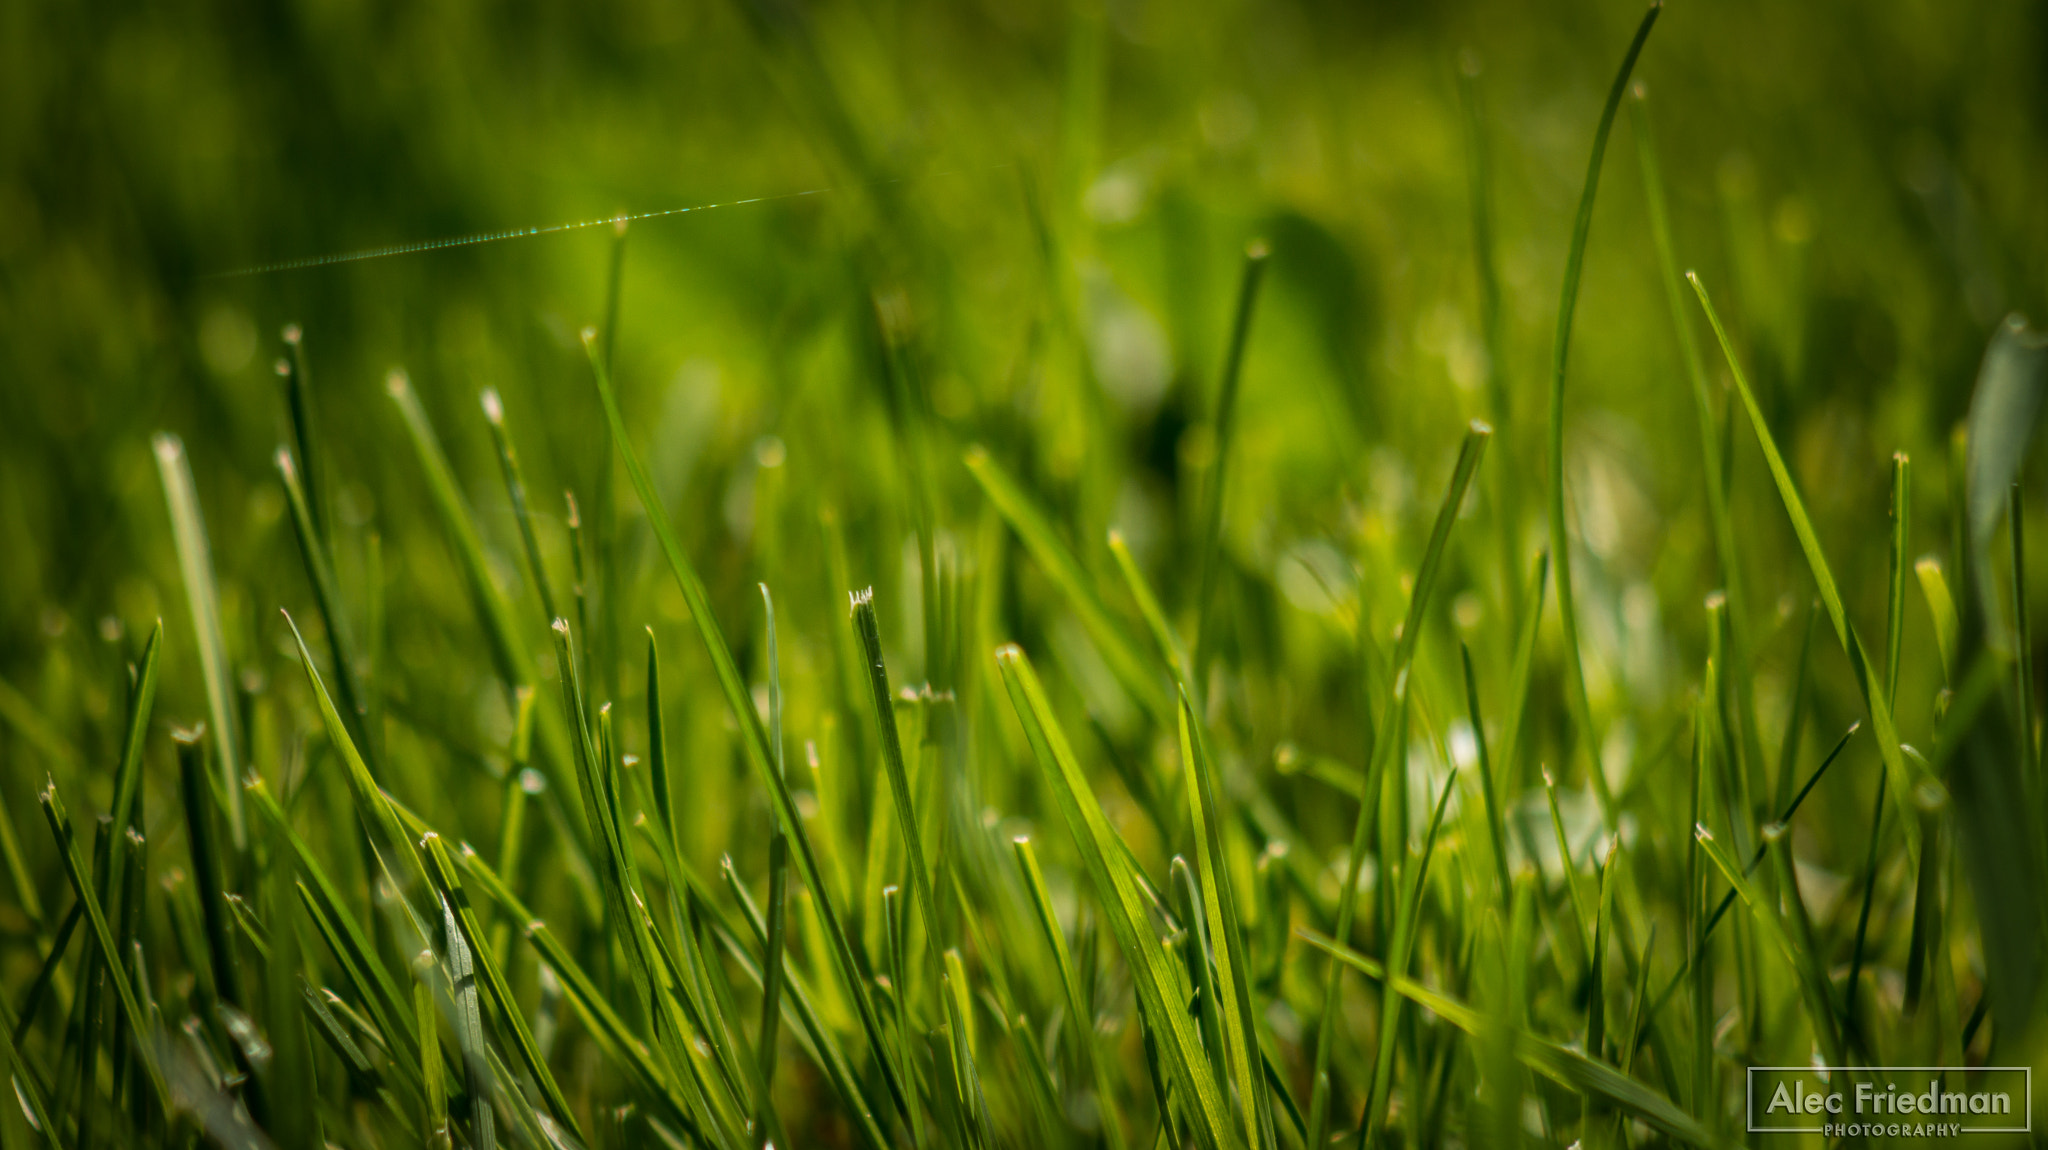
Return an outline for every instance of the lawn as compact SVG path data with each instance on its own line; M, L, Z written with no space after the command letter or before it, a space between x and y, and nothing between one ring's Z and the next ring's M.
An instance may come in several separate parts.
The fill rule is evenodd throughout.
M0 1048L0 1147L1233 1148L1833 1145L1835 1135L1757 1135L1752 1067L1835 1066L1834 1088L1885 1087L1884 1067L1939 1067L1957 1092L2048 1060L2048 778L2042 760L2043 465L2031 459L2048 367L2048 230L2048 15L2023 3L1443 5L809 2L365 6L177 1L164 7L16 5L0 16Z

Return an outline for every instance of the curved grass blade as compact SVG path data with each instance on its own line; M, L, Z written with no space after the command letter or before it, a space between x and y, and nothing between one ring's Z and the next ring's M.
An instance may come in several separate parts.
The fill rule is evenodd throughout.
M1101 1057L1095 1044L1094 1011L1078 973L1029 837L1017 836L1012 843L1039 924L1051 950L1065 1000L1072 1045L1092 1076L1105 1137L1112 1150L1125 1150L1125 1136L1119 1117L1112 1106L1107 1060ZM1031 1046L1029 1037L1020 1037L1020 1042Z
M236 695L221 627L218 594L203 516L184 446L178 436L162 431L152 440L172 523L174 538L202 667L210 721L218 747L221 791L225 796L231 843L238 854L246 849L247 839L239 785L242 772L242 741L235 704Z
M1199 1142L1207 1150L1231 1150L1238 1145L1220 1092L1178 998L1178 978L1149 921L1129 863L1060 727L1028 658L1013 644L999 649L996 658L1013 703L1042 772L1080 851L1102 908L1128 964L1146 1027L1158 1047Z
M1935 634L1945 682L1953 684L1956 671L1957 638L1959 627L1957 609L1943 573L1940 558L1927 554L1915 562L1915 573L1926 601Z
M1568 682L1566 688L1579 730L1578 742L1588 750L1589 771L1606 820L1612 825L1615 815L1614 800L1598 761L1599 748L1586 691L1571 573L1571 553L1564 492L1564 388L1571 333L1585 253L1606 144L1631 72L1663 5L1656 0L1646 10L1613 81L1597 127L1567 257L1554 344L1549 403L1549 521L1550 551L1557 568L1557 594L1562 622Z
M626 434L625 424L607 373L595 358L593 333L586 333L585 344L591 355L596 383L618 452L642 504L659 545L674 574L741 733L740 743L754 775L768 796L778 822L791 841L800 877L812 892L843 981L854 1003L863 1029L898 1108L907 1116L911 1106L892 1064L882 1053L886 1048L859 959L845 931L785 780L775 770L775 758L747 688L714 617L704 585L680 544L650 476Z
M1724 353L1740 397L1838 637L1850 661L1871 718L1880 756L1888 773L1895 801L1899 803L1908 856L1917 867L1920 851L1918 807L1927 801L1940 802L1947 792L1931 772L1912 764L1902 753L1890 706L1860 639L1847 616L1833 576L1820 547L1816 533L1731 342L1697 273L1686 273Z

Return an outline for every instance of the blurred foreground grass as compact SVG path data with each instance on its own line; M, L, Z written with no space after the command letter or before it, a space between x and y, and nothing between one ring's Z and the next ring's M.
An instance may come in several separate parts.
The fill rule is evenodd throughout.
M0 761L12 898L0 899L0 973L23 1093L63 1145L189 1138L344 1144L590 1144L1301 1145L1306 1130L1415 1145L1739 1140L1745 1064L2035 1062L2048 852L2024 552L2043 527L2025 455L2041 388L2038 352L1999 321L2048 304L2046 20L2032 5L1674 5L1647 40L1604 158L1556 425L1550 422L1558 305L1595 127L1639 8L895 4L873 5L10 8L0 51ZM395 243L744 200L697 213L314 268L218 274ZM1345 978L1306 934L1340 937L1380 974ZM1682 268L1712 290L1748 405ZM1773 826L1821 763L1833 763L1782 835ZM624 441L609 438L598 375L613 379Z

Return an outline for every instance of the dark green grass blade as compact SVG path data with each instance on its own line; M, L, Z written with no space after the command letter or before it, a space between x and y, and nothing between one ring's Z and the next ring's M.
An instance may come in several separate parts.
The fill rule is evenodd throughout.
M294 456L300 465L315 537L331 547L330 520L325 468L321 455L315 448L316 417L302 330L296 322L283 328L282 337L288 353L278 361L277 368L283 380L293 434Z
M214 795L206 777L205 754L200 732L173 731L180 771L182 805L185 817L188 847L205 928L214 994L238 1007L247 1005L240 983L239 958L229 930L229 912L224 900L224 875L215 824Z
M1615 804L1598 761L1599 749L1586 692L1571 568L1571 554L1564 488L1564 387L1573 320L1604 153L1611 128L1636 61L1661 10L1660 0L1646 10L1613 81L1599 120L1568 251L1554 343L1549 401L1549 460L1548 493L1550 552L1557 569L1557 584L1568 681L1566 687L1580 744L1588 750L1589 771L1606 820L1614 822Z
M182 440L168 433L158 433L153 442L166 497L202 669L211 726L214 732L231 843L238 854L247 843L239 786L242 772L241 734L234 702L236 696L220 621L219 599L203 516Z
M1404 976L1411 961L1427 886L1429 868L1450 796L1455 791L1456 768L1445 779L1419 852L1403 869L1401 890L1392 928L1389 951L1392 968ZM1385 1126L1387 1111L1391 1101L1396 1044L1400 1031L1400 993L1392 983L1382 979L1385 988L1371 1090L1360 1130L1369 1144L1377 1144Z
M309 496L302 486L295 460L281 448L274 459L285 491L302 557L329 640L332 669L343 713L349 721L359 746L367 749L367 761L377 763L376 742L372 737L366 690L360 681L353 643L342 615L340 596L331 557L314 522L309 506Z
M1199 683L1216 644L1210 614L1221 569L1220 536L1226 489L1227 466L1235 430L1237 400L1244 358L1269 249L1263 241L1255 241L1246 248L1234 317L1220 379L1214 422L1215 448L1214 461L1206 492L1199 586L1196 607L1195 678Z
M1822 1052L1832 1066L1844 1065L1833 1010L1822 987L1814 985L1814 974L1820 970L1818 957L1805 943L1810 942L1810 924L1805 938L1798 937L1796 929L1789 929L1785 920L1794 917L1781 915L1778 900L1751 881L1749 874L1703 826L1696 833L1703 852L1748 906L1764 940L1783 957L1792 970L1799 975L1808 1018Z
M652 480L627 437L625 423L607 375L593 359L598 389L621 459L646 512L657 541L674 574L741 733L740 743L756 779L767 795L778 822L791 841L800 877L812 893L829 937L841 977L855 1005L861 1025L899 1109L907 1115L911 1104L887 1059L879 1053L885 1049L880 1024L870 1001L861 964L845 931L786 782L775 771L773 754L748 690L712 611L705 587L676 536Z
M850 595L853 621L861 642L871 689L878 739L896 813L896 823L907 859L914 893L927 938L927 947L934 960L942 947L940 927L919 818L915 808L894 711L894 703L882 650L872 588Z
M1145 1024L1159 1047L1170 1079L1184 1103L1197 1139L1206 1150L1223 1150L1237 1146L1222 1096L1178 998L1178 979L1147 917L1146 905L1130 872L1132 868L1056 720L1038 678L1021 650L1012 645L997 651L997 662L1046 782L1071 831L1103 909L1128 964Z
M1893 459L1891 514L1892 525L1887 594L1887 637L1884 685L1887 702L1895 706L1903 646L1907 571L1910 550L1911 472L1910 458L1903 452L1896 452Z
M1515 1027L1512 1031L1515 1057L1530 1069L1573 1092L1595 1094L1673 1140L1708 1150L1721 1150L1725 1145L1668 1099L1607 1064ZM1377 981L1393 986L1401 995L1469 1035L1482 1035L1487 1027L1498 1025L1477 1009L1404 976L1387 979L1384 967L1378 962L1306 929L1297 932L1304 940Z
M1107 1059L1101 1057L1095 1042L1093 1008L1074 962L1029 837L1018 836L1012 844L1039 925L1051 951L1067 1010L1072 1047L1088 1068L1094 1082L1105 1137L1112 1150L1124 1150L1125 1135L1113 1102Z
M1946 791L1930 772L1909 763L1902 751L1885 691L1846 612L1816 533L1733 346L1697 274L1687 274L1726 357L1734 382L1839 640L1848 655L1869 714L1894 797L1900 806L1908 856L1917 865L1920 849L1917 807L1926 801L1940 802Z
M787 922L788 838L778 830L771 838L769 850L770 879L767 936L762 964L763 978L758 1044L760 1074L764 1095L772 1086L776 1064L777 1031L781 1016L780 1001ZM771 741L775 755L777 773L787 779L783 723L783 701L773 599L766 584L760 584L766 622Z

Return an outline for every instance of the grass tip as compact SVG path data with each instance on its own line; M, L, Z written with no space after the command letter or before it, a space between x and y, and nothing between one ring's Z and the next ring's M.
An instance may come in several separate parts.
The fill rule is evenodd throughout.
M1942 561L1937 555L1930 553L1919 557L1915 563L1916 572L1940 572L1943 568Z
M555 632L564 636L568 636L570 632L569 624L566 619L558 616L552 621L551 626Z
M288 480L293 480L297 478L297 468L289 449L281 445L277 449L274 456L275 464L282 475Z
M1789 832L1789 827L1787 823L1781 820L1774 820L1764 826L1761 830L1761 836L1764 842L1768 844L1775 843L1786 836Z
M1257 238L1248 243L1245 252L1246 260L1254 262L1261 262L1270 257L1270 244L1264 238Z
M1019 846L1028 846L1031 841L1030 835L1019 835L1013 836L1013 844Z
M152 438L153 449L159 460L165 463L174 463L181 459L184 453L182 442L176 434L165 431L158 431Z
M1715 837L1709 828L1703 823L1696 823L1694 831L1695 837L1698 841L1705 842L1715 841Z
M504 418L504 409L499 395L494 387L485 387L480 394L480 403L487 418L493 425L502 426Z
M286 324L281 331L281 339L288 345L296 346L300 344L303 338L301 325L295 322Z
M387 372L385 382L387 391L392 397L397 398L405 396L410 391L409 376L403 367L393 367Z
M1480 436L1492 436L1494 429L1490 424L1483 419L1475 418L1468 423L1468 429L1472 434Z
M202 721L189 728L173 725L170 731L170 736L174 744L181 745L198 745L202 740L206 731L206 724Z
M519 779L522 790L530 796L537 795L543 792L546 788L546 779L538 770L530 767L522 769Z
M1000 645L995 649L994 656L999 663L1012 664L1024 656L1021 649L1016 643L1005 643Z
M1640 101L1646 101L1647 97L1647 88L1644 82L1640 80L1637 80L1632 83L1630 93L1633 99Z
M581 340L587 349L593 347L598 335L597 328L593 325L586 325L581 330L579 334Z
M1555 789L1556 784L1555 777L1547 764L1539 766L1540 773L1546 787Z
M872 606L873 588L870 586L862 590L849 592L850 610L856 612L863 606Z
M1727 604L1727 595L1725 589L1717 588L1706 595L1703 601L1703 606L1707 611L1712 612L1723 610Z
M280 357L273 361L273 372L281 378L288 378L291 373L291 365L287 359Z

